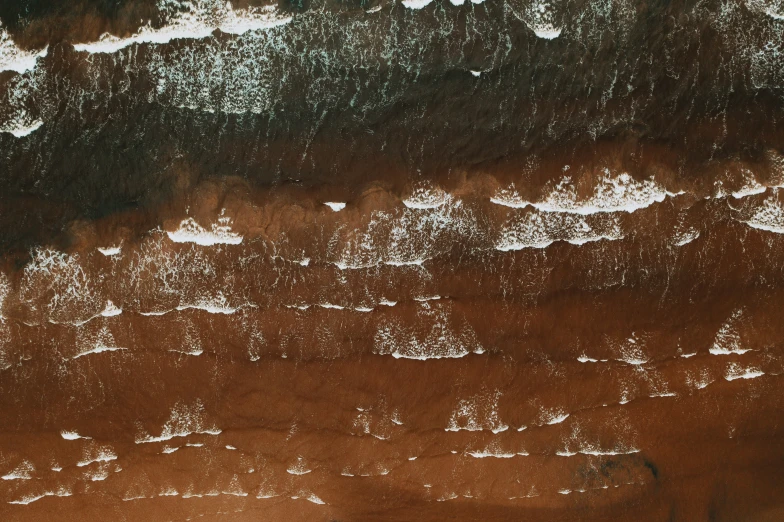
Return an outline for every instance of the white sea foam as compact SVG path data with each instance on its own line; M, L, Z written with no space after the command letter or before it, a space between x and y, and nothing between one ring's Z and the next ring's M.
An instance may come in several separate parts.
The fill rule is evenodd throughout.
M302 499L306 500L312 503L320 505L324 505L326 503L320 498L312 493L303 493L305 494L295 495L290 498L294 500Z
M325 202L324 204L329 207L335 212L338 212L342 210L346 207L346 203L342 202Z
M383 355L391 355L395 358L401 358L425 361L431 359L460 358L472 353L480 354L484 352L475 332L467 322L461 320L456 329L450 326L453 320L450 306L430 306L417 311L417 321L412 323L391 319L380 322L374 338L374 352Z
M106 469L100 469L95 471L88 475L91 481L95 482L96 481L101 481L106 480L109 476L109 471Z
M112 246L110 247L97 247L98 251L105 256L110 257L119 255L121 252L121 246Z
M409 197L403 200L404 205L411 209L432 209L437 208L451 202L451 196L440 188L434 187L418 187L414 189Z
M163 315L172 311L198 310L213 314L230 315L245 307L256 308L256 305L252 303L245 303L238 305L232 305L229 300L222 291L218 291L214 296L206 297L201 297L189 303L183 303L179 305L174 309L161 312L145 312L141 315Z
M531 206L544 212L570 213L584 215L613 212L623 212L632 213L640 209L646 208L657 202L663 202L666 198L680 195L684 192L673 193L668 191L652 179L648 179L641 182L636 181L627 172L615 176L605 167L603 176L590 197L582 199L578 196L577 189L571 177L567 176L550 188L549 192L540 201L534 202L525 201L511 188L500 191L490 200L495 203L516 208Z
M692 374L686 376L686 381L687 385L696 389L703 389L714 382L714 379L710 373L707 369L702 369L697 376Z
M765 9L765 14L774 19L780 21L784 21L784 12L779 12L775 11L772 9Z
M256 496L257 499L264 499L273 498L279 496L278 494L271 490L267 488L262 487L259 491Z
M168 309L170 310L159 311L139 312L141 316L162 316L175 310L176 309Z
M761 204L753 207L747 212L748 218L739 220L753 228L765 231L780 234L784 234L784 208L781 203L779 197L780 192L777 188L773 194L765 199Z
M11 122L14 124L5 124L0 128L0 132L4 132L9 133L18 138L24 137L29 135L38 129L43 125L43 121L39 119L28 123L21 121Z
M549 25L543 24L537 24L532 27L532 29L536 35L540 38L551 40L557 38L562 33L562 28L558 27L554 27Z
M620 342L614 343L614 348L619 352L619 356L616 360L635 366L640 366L647 363L648 359L643 350L642 340L638 338L633 332L632 336Z
M131 501L144 499L151 498L143 495L138 495L136 496L126 496L121 499L124 501Z
M48 490L43 493L27 495L17 500L9 501L8 504L27 505L43 498L52 496L55 497L67 497L72 495L72 492L63 486L61 486L55 490Z
M676 393L672 392L657 392L650 395L648 396L651 398L657 398L672 397L676 397L677 395Z
M529 248L545 248L556 242L561 241L574 245L579 245L602 240L618 240L624 237L617 216L578 216L560 213L529 212L522 216L515 216L505 224L496 243L496 249L500 251L511 251Z
M0 325L4 322L5 318L3 314L3 308L5 301L7 297L10 293L10 284L6 275L2 272L0 272Z
M108 300L104 309L100 314L103 317L111 317L119 315L122 313L122 309L117 307L111 300Z
M68 254L50 249L38 249L33 251L31 261L25 266L20 284L19 298L22 302L41 310L50 322L73 324L73 318L95 309L95 304L100 302L100 297L94 292L91 278L80 262L78 254Z
M212 36L216 29L229 34L237 35L265 30L286 24L292 20L291 16L280 14L275 6L252 7L247 9L233 9L230 2L219 0L182 0L176 3L169 0L160 0L158 5L162 12L174 4L176 5L171 17L163 27L155 28L148 24L139 29L135 34L122 38L107 33L102 35L99 41L73 44L76 51L92 53L113 53L134 44L166 44L177 39L202 39Z
M182 221L178 229L173 232L167 232L168 237L173 241L177 243L195 243L202 246L211 246L219 244L239 245L244 238L231 230L231 220L227 217L220 217L218 223L212 225L209 231L200 225L192 218L188 218Z
M294 475L304 475L312 472L312 470L307 467L304 461L301 457L298 457L297 461L287 468L287 473Z
M533 486L532 486L528 494L523 496L517 496L509 497L509 500L526 499L538 497L539 495L536 490L537 489Z
M417 10L422 9L434 1L432 0L402 0L402 4L407 8Z
M455 410L452 412L448 426L444 431L480 431L487 430L497 434L507 430L508 426L501 420L497 410L501 394L499 390L493 393L480 393L469 398L460 400Z
M240 497L245 497L249 494L243 490L240 483L237 475L234 475L227 489L220 492L225 495Z
M440 497L436 499L436 501L441 502L447 501L455 499L459 497L459 495L455 493L446 493Z
M517 456L528 456L528 452L512 452L501 450L497 442L491 443L486 449L479 451L469 451L467 454L475 458L491 458L508 459Z
M46 56L48 52L48 46L40 50L23 50L17 46L0 21L0 73L7 71L13 71L22 74L35 68L37 63L38 59Z
M330 303L319 303L318 306L322 308L329 309L333 309L342 310L346 308L344 306Z
M350 263L343 261L339 261L333 263L338 269L343 270L358 270L372 268L379 266L377 262L363 263Z
M182 305L176 307L176 311L181 311L193 309L204 311L213 314L231 315L236 312L237 308L226 306L221 306L214 303L206 302ZM147 315L163 315L159 313L147 313Z
M692 242L700 236L699 230L692 228L688 228L690 229L685 229L676 231L673 238L673 244L678 247L683 246Z
M547 425L552 425L561 423L571 416L570 414L565 412L561 410L543 410L541 414L542 424Z
M49 319L49 322L53 324L69 324L75 326L82 326L95 319L101 317L107 318L116 316L122 314L122 309L116 306L111 300L107 300L106 304L103 310L98 313L81 320L60 322ZM111 338L111 342L113 342L113 337L112 339L110 333L107 337Z
M71 441L71 440L86 439L90 441L91 437L83 436L75 432L71 431L61 431L60 434L63 439Z
M513 186L506 189L501 189L496 192L495 196L491 197L490 201L495 204L512 208L524 208L530 205L530 202L523 199Z
M626 455L638 453L642 450L636 449L605 450L598 449L591 447L587 447L578 451L578 453L586 455L597 456L607 456Z
M340 228L331 239L327 260L342 270L371 269L386 266L421 269L425 262L450 249L454 241L461 237L469 237L477 232L478 222L472 211L439 189L419 187L407 201L403 208L386 211L371 211L366 227L350 229Z
M78 354L72 357L72 359L77 359L87 355L96 354L107 352L121 351L128 350L128 348L121 347L107 346L96 346L96 347L89 349Z
M79 329L77 332L77 343L78 352L70 359L76 359L87 355L107 352L128 350L127 348L118 346L108 326L105 324L96 332L90 329Z
M495 458L511 458L517 455L517 453L505 453L491 452L486 450L480 451L468 452L468 456L469 455L475 458L486 458L490 457Z
M709 351L712 355L718 355L743 354L749 352L750 349L741 347L741 339L737 329L738 324L741 320L743 315L743 310L739 309L735 311L727 322L723 324L717 333L713 344Z
M204 493L194 493L191 491L186 492L181 495L181 498L185 499L196 498L202 498L215 497L222 495L245 497L249 495L242 490L235 476L228 490L220 491L213 489ZM258 496L255 498L271 498L269 497L264 497Z
M15 468L10 472L0 477L0 479L7 481L14 480L30 480L34 471L34 467L31 463L27 461L23 461Z
M757 195L766 192L767 187L761 184L754 179L749 177L746 181L743 187L731 193L732 196L736 199L740 199L744 198L748 196Z
M84 455L83 459L77 462L76 467L84 467L94 463L102 463L112 461L117 459L117 455L109 447L103 446L99 446L95 447L89 447L85 449Z
M763 14L777 21L784 21L784 3L779 0L746 0L744 3L752 10Z
M549 1L542 0L529 4L524 4L525 6L521 11L516 8L509 5L513 13L531 29L537 37L550 40L554 39L560 36L563 29L559 23L553 6Z
M177 437L185 437L193 434L210 435L219 435L222 431L214 426L210 426L206 419L206 415L202 402L198 401L192 406L181 404L175 405L171 412L168 420L164 425L160 436L141 435L136 438L136 444L150 443L167 441Z
M427 259L421 258L422 259L404 260L388 260L384 262L385 265L392 266L422 266Z
M753 367L745 368L736 363L732 363L728 369L725 378L727 381L731 381L739 379L753 379L765 375L765 373L758 369Z
M388 440L391 435L391 427L388 423L389 419L395 424L402 424L393 420L395 413L391 420L384 415L379 419L369 411L357 408L359 412L354 419L353 424L354 434L360 433L364 435L369 435L380 440Z

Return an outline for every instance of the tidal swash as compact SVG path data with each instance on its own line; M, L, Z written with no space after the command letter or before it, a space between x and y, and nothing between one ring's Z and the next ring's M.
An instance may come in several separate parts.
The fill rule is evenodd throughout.
M321 521L606 521L782 521L784 513L784 0L282 0L276 4L253 0L0 0L0 519L11 521Z

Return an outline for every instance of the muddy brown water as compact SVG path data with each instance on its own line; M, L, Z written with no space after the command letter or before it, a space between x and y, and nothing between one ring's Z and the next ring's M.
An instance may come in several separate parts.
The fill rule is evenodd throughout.
M784 519L783 381L784 175L783 92L784 6L775 0L735 2L429 2L263 4L200 2L87 2L57 7L39 1L0 6L0 349L0 517L4 520L515 520L774 521Z

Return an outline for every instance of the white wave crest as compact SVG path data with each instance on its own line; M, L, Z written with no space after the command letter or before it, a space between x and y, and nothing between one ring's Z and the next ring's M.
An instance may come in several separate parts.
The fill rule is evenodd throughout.
M19 48L11 38L7 31L0 21L0 72L9 71L13 71L22 74L35 68L37 63L38 59L46 56L48 52L48 45L41 50L36 51L34 50L30 51Z
M663 202L665 198L679 195L684 192L671 193L652 179L648 179L640 182L635 180L626 172L614 177L606 167L603 176L590 197L583 199L578 195L576 186L571 177L565 177L551 189L543 199L537 202L525 202L508 189L499 193L493 200L498 203L521 208L529 205L543 212L571 213L585 215L613 212L624 212L631 213L650 206L655 203Z
M177 6L167 24L159 28L154 28L149 25L144 26L131 36L122 38L106 33L96 42L73 44L76 51L92 53L113 53L131 45L147 43L156 44L165 44L178 39L201 39L209 37L217 30L226 33L236 35L273 28L290 22L293 17L280 14L275 6L270 5L236 10L232 8L231 3L220 0L187 0L180 2L161 0L158 8L165 12L172 3Z
M200 225L192 218L188 218L182 221L179 227L176 231L172 232L167 231L168 238L177 243L195 243L202 246L212 246L218 244L225 244L236 245L242 243L243 237L231 230L231 220L226 217L221 217L218 224L213 224L209 231Z
M529 212L522 216L515 216L503 227L495 248L500 251L511 251L529 248L545 248L556 242L561 241L575 245L579 245L602 240L618 240L624 237L617 216L579 216L567 214L546 213L536 212Z

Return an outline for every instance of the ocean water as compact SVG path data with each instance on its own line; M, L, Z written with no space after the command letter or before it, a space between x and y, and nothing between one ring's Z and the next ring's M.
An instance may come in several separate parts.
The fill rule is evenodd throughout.
M396 0L265 2L252 0L131 0L64 4L43 0L0 4L0 518L4 520L651 520L777 520L784 517L782 457L784 254L784 5L780 0L688 1L576 0Z

